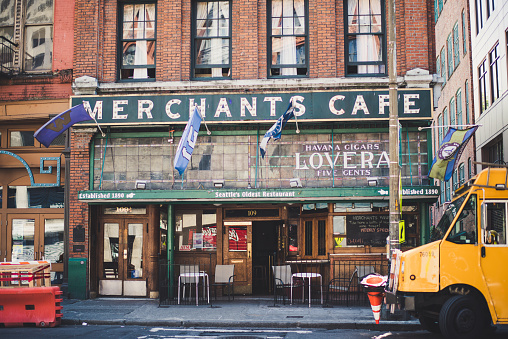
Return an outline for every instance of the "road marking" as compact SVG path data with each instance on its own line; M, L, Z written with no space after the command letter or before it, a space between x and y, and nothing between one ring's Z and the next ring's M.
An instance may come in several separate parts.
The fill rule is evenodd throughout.
M250 330L238 329L203 329L181 328L166 328L156 327L149 330L154 333L161 331L172 331L203 332L207 332L230 333L263 333L267 332L272 333L288 333L305 334L309 334L313 331L305 330L283 330L261 329L258 330L254 329Z

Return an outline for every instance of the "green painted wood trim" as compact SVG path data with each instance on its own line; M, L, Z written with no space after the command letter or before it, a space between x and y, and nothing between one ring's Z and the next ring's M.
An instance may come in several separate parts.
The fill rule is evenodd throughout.
M388 187L341 187L336 188L264 189L253 189L231 190L218 189L206 190L143 190L121 191L79 191L78 200L93 203L105 203L109 202L136 203L160 202L173 203L245 203L296 202L333 201L338 198L350 200L369 198L375 200L388 200ZM409 186L402 188L404 196L408 199L415 198L419 200L424 199L432 202L436 201L439 195L439 186Z

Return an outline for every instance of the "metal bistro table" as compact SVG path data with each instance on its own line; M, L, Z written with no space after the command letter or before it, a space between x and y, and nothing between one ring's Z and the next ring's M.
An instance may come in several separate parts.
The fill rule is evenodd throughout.
M197 272L195 273L181 273L178 278L178 304L180 304L180 294L181 278L194 278L195 280L196 288L196 306L198 306L198 298L199 300L198 291L198 287L199 279L203 277L203 284L205 284L206 282L207 292L207 299L208 303L210 303L209 282L209 277L207 273L203 272ZM203 285L203 293L205 293L205 286Z
M321 274L317 273L293 273L291 277L291 303L292 305L293 297L293 289L294 283L293 285L294 278L297 278L308 279L308 286L309 292L308 296L309 302L309 307L311 307L311 279L314 278L319 278L320 280L321 303L322 305L323 303L322 280L322 278ZM304 299L304 293L302 293L302 303Z

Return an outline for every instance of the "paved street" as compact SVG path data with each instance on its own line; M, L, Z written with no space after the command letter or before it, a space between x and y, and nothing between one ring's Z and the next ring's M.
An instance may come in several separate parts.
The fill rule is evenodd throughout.
M275 329L257 328L185 328L117 325L65 325L55 328L8 328L0 329L0 337L7 339L16 338L70 338L74 337L91 338L116 338L137 339L178 338L182 339L203 338L211 339L218 338L225 339L229 338L256 339L260 338L281 339L305 339L309 338L332 339L363 339L367 338L378 339L386 338L409 339L433 339L444 338L440 335L430 333L422 330L412 331L376 331L364 329L335 329L331 330L310 328ZM499 326L492 339L508 338L508 326Z

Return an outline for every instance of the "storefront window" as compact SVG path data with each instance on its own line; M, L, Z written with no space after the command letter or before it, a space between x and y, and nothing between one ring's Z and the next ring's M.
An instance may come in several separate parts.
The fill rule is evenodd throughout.
M291 188L289 179L298 178L302 188L359 187L368 186L368 179L375 178L376 186L388 186L389 164L388 133L331 133L323 133L321 129L319 133L288 134L267 149L267 155L263 161L259 161L259 138L265 131L261 130L259 136L246 131L244 135L199 135L192 156L183 178L174 169L174 155L180 138L170 139L166 136L135 138L100 138L95 139L94 166L94 190L135 190L137 181L144 181L146 190L215 189L214 181L223 181L223 189L274 188ZM404 130L401 136L401 155L404 164L402 172L402 185L428 185L428 174L427 132L409 131ZM315 204L312 208L319 209L319 204Z
M64 208L64 187L41 187L19 186L8 186L8 208Z
M216 210L205 210L197 212L192 211L178 213L175 218L176 235L178 240L178 247L179 251L191 251L216 250L217 245L216 242L217 227L216 220Z
M288 238L289 236L289 250L290 254L297 254L298 250L298 225L296 224L290 224L289 227Z

